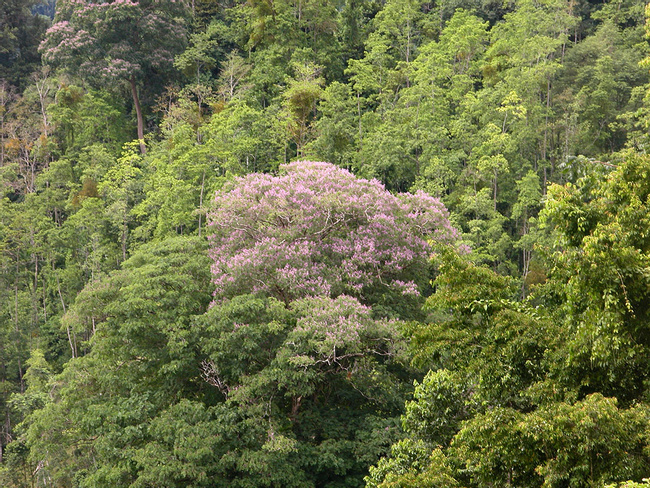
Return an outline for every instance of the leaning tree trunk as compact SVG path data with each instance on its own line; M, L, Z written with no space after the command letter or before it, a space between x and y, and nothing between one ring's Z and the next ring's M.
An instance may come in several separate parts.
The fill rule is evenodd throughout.
M144 133L143 120L141 108L136 85L135 78L133 75L130 79L130 82L134 106L136 111L137 123L137 134L139 142L141 154L146 154L146 148L144 142Z

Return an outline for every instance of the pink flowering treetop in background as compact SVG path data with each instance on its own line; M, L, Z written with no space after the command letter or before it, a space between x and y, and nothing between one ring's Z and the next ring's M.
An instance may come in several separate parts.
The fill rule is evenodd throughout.
M210 214L212 267L217 300L248 293L262 293L279 299L287 304L302 297L351 295L368 304L368 295L386 292L413 297L419 296L421 285L428 282L427 265L432 250L431 242L453 243L457 237L444 206L439 200L423 193L392 195L381 183L357 178L347 171L328 163L301 161L280 166L280 175L256 174L238 178L215 195L214 209Z
M119 0L109 1L75 0L59 0L53 25L49 28L39 49L45 63L55 66L62 66L88 80L104 86L123 80L130 84L138 123L138 138L143 139L143 123L137 87L146 79L171 69L174 57L182 51L186 41L186 21L189 11L185 2L170 0Z

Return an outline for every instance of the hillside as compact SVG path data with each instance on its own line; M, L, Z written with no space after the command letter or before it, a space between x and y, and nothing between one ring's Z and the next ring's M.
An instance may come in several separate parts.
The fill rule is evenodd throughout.
M135 0L4 0L0 14L0 486L21 487L546 487L634 487L649 477L650 243L649 201L650 53L644 3L633 1L540 0L425 2L409 0Z

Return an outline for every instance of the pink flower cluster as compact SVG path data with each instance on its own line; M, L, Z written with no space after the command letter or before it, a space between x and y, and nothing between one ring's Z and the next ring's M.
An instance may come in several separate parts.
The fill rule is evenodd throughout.
M319 342L320 353L327 353L332 350L360 343L364 331L371 326L374 322L371 316L371 308L361 304L353 297L343 295L333 299L328 297L308 298L296 301L291 307L300 315L295 330L298 334L307 333Z
M210 213L212 269L217 300L253 292L262 292L289 303L306 296L337 296L345 294L361 297L366 288L383 287L409 295L419 295L414 276L425 266L431 252L430 241L453 243L458 235L449 222L446 209L439 200L423 193L392 195L377 181L360 180L347 171L328 163L301 161L281 166L279 175L255 174L236 179L214 197L214 210Z
M377 349L385 347L395 339L396 331L391 322L375 321L372 317L370 307L365 306L353 297L343 295L334 299L327 297L312 297L298 300L291 305L298 317L297 325L287 338L285 345L291 352L288 356L293 364L304 368L320 363L327 367L339 367L344 363L350 363L353 358L363 355L372 342Z
M161 68L172 63L175 55L182 51L187 35L185 18L189 8L185 3L168 0L151 1L121 0L102 1L72 0L59 0L55 22L48 30L39 48L45 62L55 66L62 66L84 75L108 79L125 79L144 74L150 68Z

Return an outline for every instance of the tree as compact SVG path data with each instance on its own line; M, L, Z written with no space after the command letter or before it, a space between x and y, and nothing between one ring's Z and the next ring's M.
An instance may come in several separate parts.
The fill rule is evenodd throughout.
M119 230L120 239L123 261L127 255L127 246L130 230L130 224L133 217L132 210L140 195L141 185L141 171L142 158L135 150L135 143L125 145L122 155L111 168L107 171L103 180L98 187L98 191L103 194L107 202L107 209L115 225Z
M296 145L297 158L303 157L304 147L309 140L311 129L311 121L314 117L318 100L322 97L322 88L323 80L319 75L322 67L311 65L295 65L296 77L289 80L288 86L283 95L283 108L286 114L287 122L287 130L291 139Z
M556 232L556 243L549 251L550 267L549 288L557 295L553 305L559 307L560 315L569 333L566 346L561 352L570 365L564 368L565 380L583 393L600 392L608 396L616 396L623 405L641 398L645 389L642 368L650 354L650 336L647 331L650 316L647 309L650 298L646 269L650 261L650 238L644 229L648 225L648 197L650 193L649 162L648 157L627 152L624 159L615 168L591 163L588 173L575 184L553 185L548 190L546 207L541 214L544 223Z
M389 0L372 21L374 31L368 36L363 59L350 59L348 71L354 84L355 91L377 98L388 106L397 99L397 93L400 87L410 85L411 65L414 58L421 34L419 25L423 15L421 8L422 2L415 0Z
M122 80L129 83L137 121L137 131L141 152L145 153L144 138L144 124L138 89L142 82L158 76L172 65L174 54L181 52L186 39L185 18L188 14L185 2L144 0L140 1L125 0L87 3L68 0L59 3L54 24L49 28L40 48L45 63L65 68L96 84L111 83Z
M49 23L49 18L33 13L32 9L41 2L37 0L6 0L3 4L0 14L0 65L3 71L1 78L5 81L23 88L27 87L30 72L36 69L40 61L37 49L38 40L40 39Z
M421 193L394 196L387 192L379 182L357 179L348 172L329 164L303 161L281 166L281 174L277 177L259 174L239 178L217 193L209 224L213 233L211 251L217 300L242 294L261 292L277 298L288 304L296 298L314 295L336 296L345 293L368 300L382 296L387 305L397 306L409 297L417 299L428 280L427 261L431 248L427 239L450 243L454 242L457 234L447 219L446 210L439 200Z
M529 235L530 231L531 221L534 221L534 216L535 210L541 205L541 191L539 178L535 172L529 171L523 178L517 181L518 198L512 208L512 218L520 222L521 228L521 237L516 245L522 252L522 275L525 282L527 276L530 270L530 266L533 250L533 243ZM526 288L521 288L524 293Z
M63 372L53 379L45 407L30 414L22 425L20 443L29 446L29 462L40 467L32 475L67 486L74 480L82 486L107 487L133 482L139 476L134 454L152 439L147 433L147 424L181 398L201 393L195 382L200 377L196 330L190 327L191 317L204 313L209 303L209 263L203 239L178 237L144 246L122 265L121 269L98 281L89 284L69 310L66 319L72 329L94 336L91 352L68 363Z
M463 486L480 488L494 486L550 487L555 486L600 486L608 482L639 478L647 473L647 406L643 403L619 407L618 400L599 393L586 394L569 376L583 375L565 357L570 354L572 332L542 307L532 308L529 303L515 302L513 282L450 253L442 253L436 282L436 293L429 298L428 307L438 320L430 324L416 324L411 330L415 360L437 368L416 385L413 401L407 402L401 424L408 437L392 447L391 454L370 471L368 486L410 486L408 480L438 479L445 474Z
M87 285L63 317L63 323L92 349L74 360L53 381L53 392L43 408L26 416L20 443L30 449L25 461L41 467L37 474L66 485L74 477L81 486L109 487L116 484L182 486L262 487L359 485L368 468L395 438L395 419L407 391L400 322L392 317L416 315L428 280L426 261L431 248L423 236L453 244L455 235L438 200L422 195L391 196L379 183L356 179L348 172L324 163L301 162L281 167L282 176L254 175L236 179L215 197L219 204L211 213L211 253L218 259L221 251L234 253L223 263L233 271L239 257L246 259L249 251L238 246L259 247L253 273L294 277L301 266L322 271L324 265L335 268L321 280L295 287L290 279L280 293L274 287L256 289L244 273L236 286L219 288L217 299L208 311L210 269L201 239L178 237L142 246L117 270ZM133 154L127 154L101 184L132 180ZM312 251L287 267L282 254L293 247L300 251L306 247ZM232 227L247 230L250 237L237 244ZM359 278L347 289L338 274L345 272ZM128 197L106 187L107 196L117 203ZM284 237L286 248L279 240L264 249L266 241ZM363 276L376 276L368 287L363 286ZM85 198L82 206L95 204L98 198ZM424 270L410 268L410 259L422 266ZM217 262L213 272L222 273Z
M247 430L246 443L239 441L229 479L249 479L252 486L260 486L259 472L266 473L268 486L334 486L358 483L366 472L367 462L376 459L392 436L395 410L403 399L401 322L386 318L418 316L422 295L428 288L427 258L432 249L427 239L452 245L456 239L441 202L422 193L391 196L378 182L358 179L348 172L330 164L302 161L280 166L280 175L251 175L233 180L217 193L210 216L212 268L216 287L214 307L200 320L206 332L204 378L224 395L227 406L240 415L236 428ZM250 419L263 419L263 426L250 427ZM356 451L365 444L363 457Z
M637 109L638 100L631 96L634 87L640 87L647 77L647 72L640 64L643 55L636 47L638 40L629 33L625 33L610 20L606 20L596 32L567 52L566 61L566 69L558 81L560 86L564 88L563 96L572 95L562 109L567 112L567 120L574 120L575 125L566 127L567 142L572 153L598 157L602 154L620 150L627 138L625 127L619 120L624 111L633 111Z
M318 112L322 115L315 123L316 138L308 147L307 152L320 160L329 161L342 167L350 167L354 158L356 147L359 142L358 137L357 105L349 86L339 82L333 82L323 91L322 98L318 105Z
M472 486L483 487L494 486L495 482L503 486L543 487L550 486L601 486L605 483L643 476L647 471L648 456L642 451L646 441L647 409L644 405L627 409L618 408L616 399L604 397L597 393L573 404L563 402L551 403L533 412L524 414L508 408L497 408L476 416L465 424L454 440L452 452L465 466L473 481Z
M250 487L321 486L359 485L369 464L375 461L394 438L395 418L408 386L401 380L400 353L403 348L398 322L373 319L373 309L350 296L305 298L292 302L289 308L277 299L248 295L241 295L216 305L196 323L204 332L202 343L206 356L203 378L225 398L224 410L231 416L232 429L238 436L223 436L214 450L222 457L209 468L225 486L238 486L245 483Z

